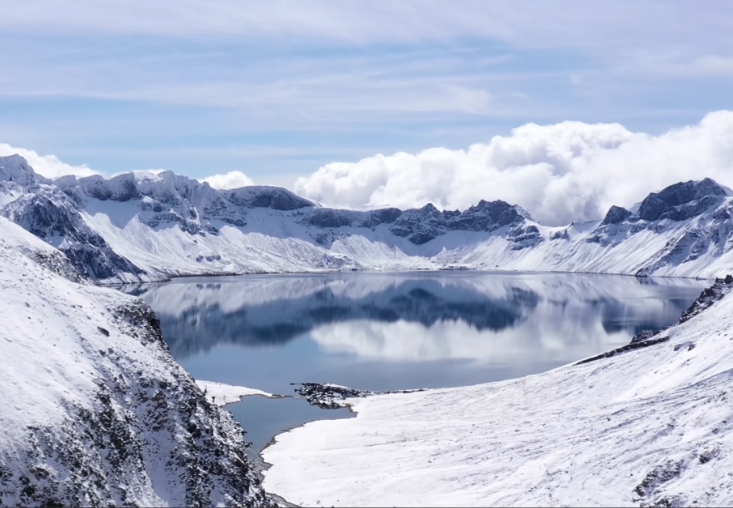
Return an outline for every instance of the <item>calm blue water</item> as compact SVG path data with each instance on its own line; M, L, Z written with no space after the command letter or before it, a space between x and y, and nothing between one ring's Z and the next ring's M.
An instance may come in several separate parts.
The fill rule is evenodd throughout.
M292 382L329 382L360 389L381 390L459 386L513 378L544 371L626 344L641 329L658 329L673 323L708 284L704 281L657 279L592 275L459 272L420 272L395 274L367 273L184 278L168 283L125 287L125 291L140 295L159 314L165 339L174 357L196 378L246 386L280 394L293 394ZM269 399L251 397L228 407L247 431L256 453L276 434L314 419L349 417L347 410L323 410L308 405L301 399Z

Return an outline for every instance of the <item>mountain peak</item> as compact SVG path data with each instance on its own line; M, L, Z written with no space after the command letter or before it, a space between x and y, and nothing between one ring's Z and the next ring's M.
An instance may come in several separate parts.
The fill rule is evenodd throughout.
M639 208L639 218L649 221L654 221L664 219L669 219L677 221L688 219L698 214L729 194L728 190L710 178L706 178L702 180L682 182L669 186L657 193L652 193L643 200Z
M14 182L24 186L40 180L45 182L45 179L36 173L28 163L26 159L18 154L8 156L0 157L0 182L5 181Z

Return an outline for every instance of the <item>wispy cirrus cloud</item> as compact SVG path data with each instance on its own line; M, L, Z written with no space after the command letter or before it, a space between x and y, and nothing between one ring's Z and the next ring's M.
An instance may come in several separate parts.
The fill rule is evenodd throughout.
M211 159L175 155L187 152L217 152L218 173L242 169L258 181L274 174L303 172L340 158L345 147L358 157L377 152L418 151L430 146L464 147L527 122L556 123L565 120L620 122L630 127L655 132L693 121L733 101L733 40L729 35L729 20L733 18L733 4L719 2L702 7L687 0L601 3L578 0L491 1L475 0L421 0L387 1L273 0L269 2L226 0L125 0L93 1L29 0L4 4L0 24L0 137L12 145L26 146L112 171L151 166L168 167L200 178ZM246 144L278 147L243 168L231 147ZM280 154L314 145L324 148L316 162ZM155 151L158 155L148 161L144 155Z

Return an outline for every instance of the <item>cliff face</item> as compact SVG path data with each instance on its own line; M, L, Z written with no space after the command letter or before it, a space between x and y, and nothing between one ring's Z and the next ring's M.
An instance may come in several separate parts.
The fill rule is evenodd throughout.
M245 456L245 434L229 413L208 402L191 377L175 363L162 339L158 318L142 301L110 290L70 281L62 276L80 279L60 253L10 221L0 218L0 314L3 325L0 329L0 392L6 402L0 409L0 503L4 505L156 505L189 506L232 505L265 506L269 503Z

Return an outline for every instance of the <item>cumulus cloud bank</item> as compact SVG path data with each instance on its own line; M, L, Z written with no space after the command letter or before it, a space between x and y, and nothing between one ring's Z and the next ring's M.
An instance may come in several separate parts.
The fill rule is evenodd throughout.
M432 148L416 154L398 153L391 156L378 155L353 163L336 162L325 165L310 176L298 179L295 186L296 193L331 206L353 207L374 206L420 207L430 202L443 209L465 209L482 199L491 200L500 199L524 207L542 224L561 225L574 221L601 218L612 204L630 206L652 192L677 182L711 177L723 185L733 186L733 111L718 111L706 115L699 124L673 130L658 136L632 132L618 124L588 124L580 122L564 122L552 125L527 124L513 130L510 136L496 136L487 144L475 144L464 150Z
M204 182L208 182L211 187L217 189L232 189L254 185L254 182L245 174L239 171L232 171L225 174L219 174L207 177L199 181Z
M17 154L25 158L29 165L39 174L47 178L55 178L65 175L75 175L81 177L94 175L99 173L84 165L76 166L65 163L61 161L54 155L40 155L35 151L22 148L16 148L6 144L0 143L0 156L8 156Z

